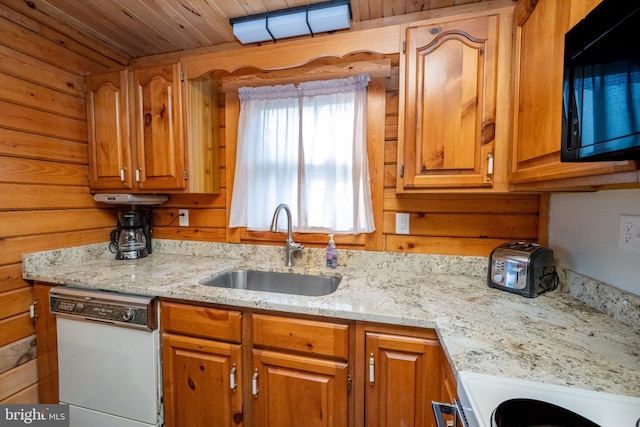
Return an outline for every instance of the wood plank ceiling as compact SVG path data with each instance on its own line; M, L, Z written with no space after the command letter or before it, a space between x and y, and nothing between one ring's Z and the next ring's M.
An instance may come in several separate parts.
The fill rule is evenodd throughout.
M321 2L326 0L0 0L2 4L13 8L40 22L54 23L57 30L67 34L71 32L97 39L111 48L131 58L236 42L228 19ZM485 0L351 0L352 26L362 22L457 5L481 2Z

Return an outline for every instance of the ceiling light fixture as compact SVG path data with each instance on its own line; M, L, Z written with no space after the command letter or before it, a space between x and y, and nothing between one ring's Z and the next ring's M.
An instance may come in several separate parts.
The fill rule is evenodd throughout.
M243 17L230 19L230 23L233 27L233 32L236 38L243 44L253 43L271 40L275 41L281 39L304 35L309 35L350 28L350 9L349 0L332 0L324 2Z

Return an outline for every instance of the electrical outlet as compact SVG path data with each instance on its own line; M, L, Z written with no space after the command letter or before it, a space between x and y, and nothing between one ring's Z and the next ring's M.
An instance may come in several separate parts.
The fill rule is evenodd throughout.
M396 234L410 234L410 214L406 213L396 213Z
M621 248L640 252L640 215L620 215L619 241L618 246Z
M185 227L189 226L189 210L187 209L179 209L179 226L183 226Z

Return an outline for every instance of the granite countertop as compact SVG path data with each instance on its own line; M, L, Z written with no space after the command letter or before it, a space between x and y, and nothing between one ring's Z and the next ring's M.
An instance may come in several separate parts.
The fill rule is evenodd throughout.
M360 251L340 251L340 265L335 271L321 266L323 250L308 248L293 268L283 267L281 247L169 241L154 241L154 253L143 259L117 262L105 249L106 245L91 245L77 249L58 250L24 255L23 260L23 278L58 284L243 307L436 329L455 372L463 370L632 396L640 398L640 331L583 304L568 294L559 290L530 299L486 287L486 257L453 257L379 253ZM342 280L336 292L327 296L310 297L209 287L198 284L203 280L238 267L272 271L340 275Z

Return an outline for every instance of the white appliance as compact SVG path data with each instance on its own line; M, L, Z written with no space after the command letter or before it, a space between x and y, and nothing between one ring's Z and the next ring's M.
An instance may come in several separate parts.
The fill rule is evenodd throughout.
M488 427L492 425L492 413L501 403L510 399L522 398L539 400L556 405L574 412L603 427L635 427L640 426L640 398L587 390L564 386L541 383L464 371L458 374L458 394L466 422L469 427Z
M157 301L153 298L60 287L51 289L50 296L51 311L56 316L58 349L59 385L60 402L70 406L70 427L157 427L163 424L160 352L158 322Z

